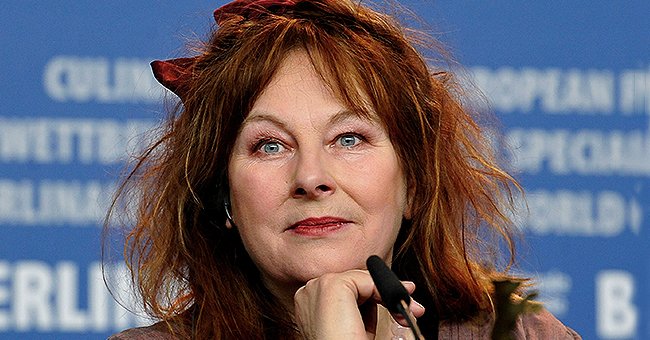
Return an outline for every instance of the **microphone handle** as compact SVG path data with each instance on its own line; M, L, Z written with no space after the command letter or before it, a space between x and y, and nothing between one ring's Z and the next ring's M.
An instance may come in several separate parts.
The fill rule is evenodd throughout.
M385 306L390 312L400 314L405 318L414 335L416 340L425 340L417 324L416 319L410 311L408 306L411 300L410 296L395 273L390 269L380 257L373 255L367 259L366 264L372 278Z

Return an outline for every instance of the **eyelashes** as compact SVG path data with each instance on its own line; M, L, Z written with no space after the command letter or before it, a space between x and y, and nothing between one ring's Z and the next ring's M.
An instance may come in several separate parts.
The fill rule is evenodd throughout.
M336 139L336 143L340 144L340 146L347 148L351 148L355 147L361 143L366 141L366 138L362 135L361 135L357 133L349 132L342 134L338 135Z
M264 154L270 154L268 155L276 154L280 153L286 149L282 142L274 138L264 138L257 141L252 148L251 152L255 153L260 152Z
M254 140L251 144L250 152L254 154L268 155L271 156L283 153L285 151L291 149L286 143L282 142L280 138L267 136L263 136ZM334 138L330 144L330 147L339 147L343 149L351 150L358 147L368 141L367 138L363 135L357 132L345 132L340 134L339 134Z

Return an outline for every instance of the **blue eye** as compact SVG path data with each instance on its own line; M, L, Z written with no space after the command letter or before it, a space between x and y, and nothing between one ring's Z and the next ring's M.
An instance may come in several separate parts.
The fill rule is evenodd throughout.
M362 140L359 136L351 134L347 134L339 137L339 142L341 146L346 147L352 147L359 143Z
M283 147L279 142L275 141L269 141L261 145L261 151L267 154L276 154L282 151Z

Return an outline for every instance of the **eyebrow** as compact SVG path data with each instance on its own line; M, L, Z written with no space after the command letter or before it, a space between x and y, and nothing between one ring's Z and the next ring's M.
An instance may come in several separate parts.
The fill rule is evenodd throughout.
M379 123L379 119L376 115L366 114L346 109L345 109L338 112L333 116L329 120L329 124L339 123L347 119L352 118L356 118L373 123Z
M351 118L356 118L376 124L381 122L376 115L372 115L360 113L347 109L343 109L334 114L328 121L328 125L333 125L344 121ZM261 111L252 111L245 119L242 126L253 122L269 122L282 128L286 128L286 123L278 118L276 115Z
M282 128L286 128L286 124L282 121L278 119L273 115L265 112L261 112L252 112L243 120L242 126L246 125L253 122L269 122Z

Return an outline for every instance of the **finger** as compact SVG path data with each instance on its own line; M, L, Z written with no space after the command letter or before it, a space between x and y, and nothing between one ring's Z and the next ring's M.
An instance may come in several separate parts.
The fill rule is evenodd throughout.
M409 294L409 295L413 293L414 292L416 287L414 282L410 281L401 281L402 284L405 288Z
M414 315L414 316L419 317L423 315L425 311L425 307L418 302L411 298L411 303L409 304L409 308ZM414 292L416 287L414 283L411 281L402 281L402 283L409 294L410 296Z
M410 311L412 312L414 316L419 318L420 317L425 313L425 307L415 300L413 298L409 306Z
M423 306L418 302L413 299L411 299L411 303L409 305L409 311L408 311L413 317L417 318L421 317L424 313L425 311L425 307ZM391 314L395 320L397 322L401 325L407 327L409 326L407 321L405 317L403 315L399 314Z
M401 281L402 284L407 291L410 296L413 292L414 292L416 287L415 284L411 281ZM372 294L369 298L370 299L371 299L377 303L382 303L381 295L380 295L378 290L377 290L376 286L374 286Z
M350 270L342 273L335 273L325 274L318 278L308 281L306 285L298 289L294 296L294 300L303 296L307 296L311 294L331 294L338 296L336 300L345 301L346 299L340 300L339 298L346 295L352 298L350 301L354 301L355 305L361 305L368 301L372 301L378 303L382 301L372 279L367 270Z
M312 336L324 336L328 338L355 338L369 335L368 331L376 328L376 304L372 299L374 284L369 274L360 270L354 270L341 273L329 273L313 279L297 290L294 296L294 306L297 323L303 333Z
M357 302L360 305L374 305L374 303L382 304L382 300L373 280L368 281L369 273L365 270L353 270L345 273L350 282L354 283L358 293ZM409 311L413 317L417 318L422 316L426 308L412 298L409 307ZM410 281L401 281L410 296L415 290L416 286L414 282ZM405 327L409 327L407 320L400 314L392 314L393 318L401 325ZM373 320L367 320L364 318L366 330L369 334L373 334L374 325ZM362 315L373 315L376 313L362 313Z
M369 301L382 304L382 299L372 279L367 270L351 270L346 272L342 273L338 277L348 284L350 292L356 293L355 297L359 306ZM411 302L408 307L415 317L421 317L425 311L425 307L413 299L411 299ZM402 283L409 295L413 293L416 287L414 282L410 281L402 281ZM400 318L406 326L406 320L400 315L393 315L396 319Z
M347 284L349 291L355 293L356 301L360 305L371 299L376 302L380 302L381 300L380 296L372 279L372 278L367 270L360 270L356 269L354 270L350 270L340 274L339 278L343 280Z

